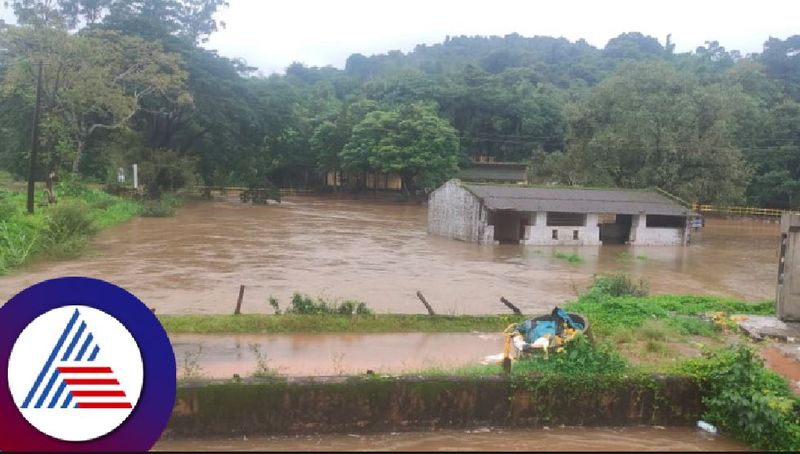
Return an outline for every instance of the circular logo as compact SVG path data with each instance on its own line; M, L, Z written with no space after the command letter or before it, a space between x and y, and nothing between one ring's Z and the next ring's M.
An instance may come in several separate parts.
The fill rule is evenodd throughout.
M102 311L86 306L65 306L48 312L35 319L20 335L11 352L8 369L8 384L16 405L28 422L45 434L65 441L84 441L97 438L112 431L125 421L138 402L143 382L143 370L141 356L135 340L120 322ZM81 411L81 419L75 419L75 409L92 411ZM41 358L41 368L34 358Z
M107 282L86 278L62 278L43 282L24 290L0 308L0 365L6 367L6 374L0 374L0 413L4 422L0 426L0 450L145 451L153 446L165 428L175 401L175 359L169 340L154 314L132 294Z

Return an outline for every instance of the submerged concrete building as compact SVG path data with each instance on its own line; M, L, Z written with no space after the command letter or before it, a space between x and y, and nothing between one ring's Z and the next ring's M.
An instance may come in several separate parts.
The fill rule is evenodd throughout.
M659 245L686 245L690 231L687 226L688 218L694 215L689 209L663 195L651 191L607 189L574 189L464 183L454 178L431 193L428 202L428 233L465 241L487 243L497 242L536 245L589 245L612 244Z

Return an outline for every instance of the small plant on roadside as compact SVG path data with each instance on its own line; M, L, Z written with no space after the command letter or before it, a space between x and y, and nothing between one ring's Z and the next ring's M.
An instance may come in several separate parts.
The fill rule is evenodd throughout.
M267 355L261 351L259 344L249 344L249 348L256 358L256 368L252 375L253 377L260 378L270 378L275 377L279 374L277 371L269 366L269 361Z
M269 304L273 309L275 315L281 315L281 309L280 309L278 300L274 296L270 295L268 299Z
M195 380L201 378L202 374L202 368L199 364L199 358L202 352L202 346L198 346L196 352L186 352L183 361L183 369L182 378L185 380Z

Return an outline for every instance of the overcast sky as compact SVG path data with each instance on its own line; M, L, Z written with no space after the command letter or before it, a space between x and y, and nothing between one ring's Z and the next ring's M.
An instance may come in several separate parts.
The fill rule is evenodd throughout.
M623 32L638 31L656 37L663 45L669 32L678 52L693 50L708 40L716 40L728 49L739 49L743 54L761 51L763 42L771 36L783 39L800 32L800 0L531 0L230 0L230 6L219 13L218 18L227 24L226 29L213 35L205 46L230 57L241 57L264 73L280 72L294 60L315 66L332 65L341 69L348 55L357 52L370 55L396 49L407 52L419 43L432 44L443 41L446 35L503 35L516 32L524 36L546 35L576 40L583 37L592 45L603 48L609 39ZM2 11L0 17L10 17L9 11Z

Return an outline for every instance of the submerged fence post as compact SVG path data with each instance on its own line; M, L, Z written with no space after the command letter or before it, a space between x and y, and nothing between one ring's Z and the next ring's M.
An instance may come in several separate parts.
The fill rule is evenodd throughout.
M501 302L514 312L514 314L518 315L522 315L522 314L521 310L504 297L501 296L500 299Z
M430 316L431 315L435 315L435 313L433 309L422 294L421 291L417 291L416 294L417 296L426 308Z
M240 285L240 288L238 298L234 315L240 315L241 307L243 299L244 289L245 291L245 285Z

